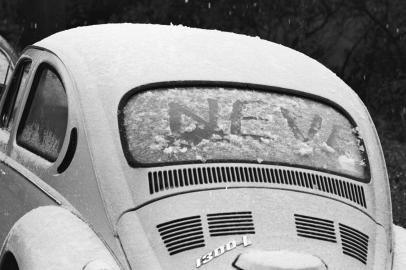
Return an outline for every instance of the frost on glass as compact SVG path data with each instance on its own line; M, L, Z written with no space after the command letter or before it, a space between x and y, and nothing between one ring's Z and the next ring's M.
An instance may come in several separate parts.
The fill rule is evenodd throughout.
M343 115L329 106L304 98L275 93L219 88L178 88L174 89L148 91L132 96L123 109L124 121L123 134L126 138L128 149L134 160L140 163L158 163L165 162L223 160L250 161L296 165L326 170L359 178L366 178L366 166L364 149L357 131Z
M41 72L38 83L35 90L32 102L26 109L28 113L17 133L17 142L37 154L52 162L56 160L61 149L66 131L67 124L68 110L67 97L62 83L56 74L45 67Z
M44 155L48 157L56 158L58 154L61 147L60 144L60 139L56 137L52 131L45 129L42 130L38 123L33 123L28 125L24 128L20 138L21 141L23 141L32 146L35 146L36 149Z

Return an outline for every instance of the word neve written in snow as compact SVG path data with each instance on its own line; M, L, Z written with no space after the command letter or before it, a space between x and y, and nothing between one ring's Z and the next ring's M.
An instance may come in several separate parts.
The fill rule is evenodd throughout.
M193 112L192 110L185 106L175 102L168 103L169 109L168 113L169 117L169 125L172 134L177 134L184 139L196 145L204 139L209 139L213 135L220 135L220 137L226 135L223 130L219 129L218 125L219 111L218 101L214 99L207 99L209 107L209 120L207 121ZM242 134L242 120L258 120L267 122L268 120L260 117L244 116L243 111L244 106L250 103L261 103L258 102L237 101L232 104L232 111L229 119L230 121L230 135L249 136L255 139L264 139L265 135L251 134ZM292 113L288 110L284 108L281 108L282 115L286 120L295 138L301 141L305 142L313 139L320 130L322 126L322 118L317 114L313 117L307 136L302 133L297 124ZM198 123L194 129L190 131L181 131L182 121L182 115L189 117ZM333 146L337 138L340 128L338 125L333 125L333 129L326 143Z

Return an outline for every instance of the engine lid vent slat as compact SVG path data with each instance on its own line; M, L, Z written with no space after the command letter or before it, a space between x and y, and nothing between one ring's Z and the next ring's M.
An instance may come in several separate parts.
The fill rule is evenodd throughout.
M307 216L296 214L294 214L297 233L298 236L336 243L337 242L336 237L334 222L332 221L315 217Z
M202 222L200 216L192 216L190 217L182 218L162 223L156 226L164 244L166 247L170 255L174 255L181 252L196 248L204 247L205 245Z
M247 211L240 212L233 212L217 213L207 214L207 219L209 227L210 236L214 237L215 236L220 236L241 234L245 235L246 234L255 234L255 230L253 218L251 212Z
M339 227L341 239L342 244L343 254L350 256L360 261L365 264L367 264L368 248L369 236L349 226L339 223Z
M327 176L321 173L295 169L251 166L215 166L184 168L161 170L163 169L152 169L148 172L149 190L150 194L155 194L169 190L191 186L197 186L215 184L239 183L243 182L249 184L259 184L286 185L300 187L330 194L343 198L361 206L367 208L364 189L361 185L347 181L341 178L332 176Z

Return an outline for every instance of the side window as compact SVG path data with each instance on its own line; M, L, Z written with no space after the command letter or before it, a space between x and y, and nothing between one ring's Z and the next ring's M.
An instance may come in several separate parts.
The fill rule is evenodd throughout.
M0 127L4 129L10 130L13 124L14 120L15 113L17 109L15 105L19 103L15 101L17 101L17 97L21 97L22 94L18 95L22 90L24 88L26 81L28 77L31 66L31 61L24 61L17 67L17 71L13 75L10 87L5 98L3 108L1 112L0 119Z
M47 65L41 65L37 71L31 91L29 95L17 133L17 142L18 144L52 162L56 160L61 149L66 132L68 117L67 96L63 85L59 77L54 69Z

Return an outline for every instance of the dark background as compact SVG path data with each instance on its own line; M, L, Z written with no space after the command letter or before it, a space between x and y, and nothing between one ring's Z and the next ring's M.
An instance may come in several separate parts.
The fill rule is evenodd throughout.
M194 27L224 30L253 36L279 43L304 53L325 65L332 70L356 91L368 108L376 125L383 147L390 177L394 217L394 223L406 226L406 0L215 0L140 0L136 1L124 0L0 0L0 34L4 37L19 51L27 45L31 44L55 32L78 26L111 22L135 22L139 23L178 24Z

